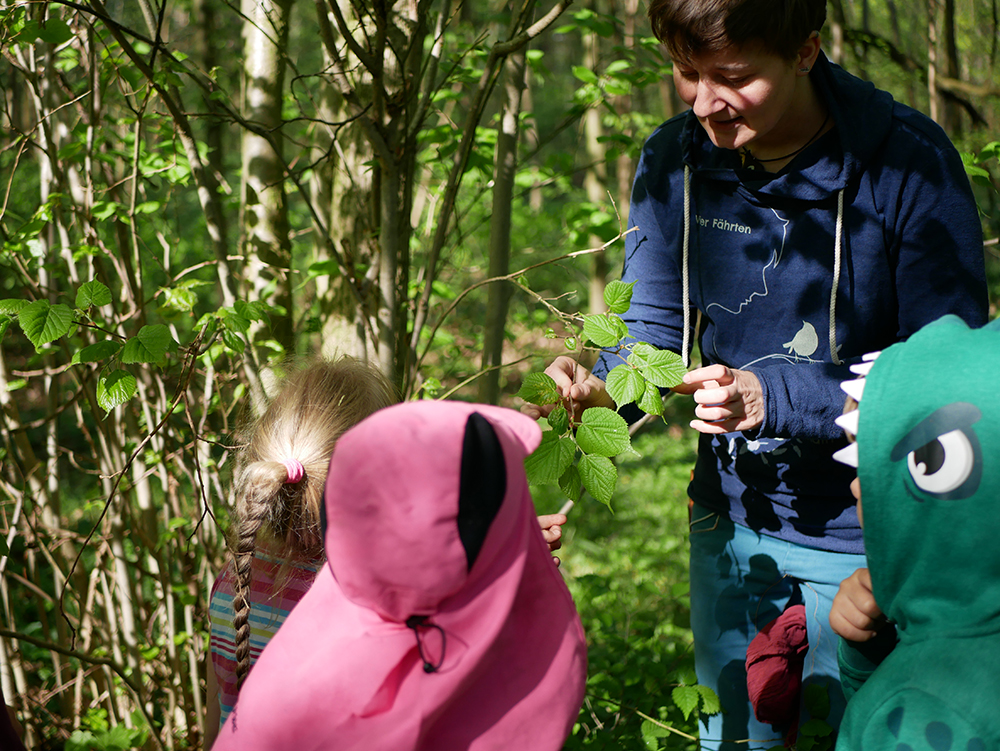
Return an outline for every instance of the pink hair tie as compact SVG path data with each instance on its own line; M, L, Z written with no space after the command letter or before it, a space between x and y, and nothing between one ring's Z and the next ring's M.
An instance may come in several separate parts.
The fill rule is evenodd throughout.
M295 484L301 481L304 476L304 467L297 459L290 459L282 460L287 472L286 484Z

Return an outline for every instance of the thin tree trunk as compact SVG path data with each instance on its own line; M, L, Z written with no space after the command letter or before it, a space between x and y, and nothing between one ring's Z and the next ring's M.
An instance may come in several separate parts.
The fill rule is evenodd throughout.
M594 206L602 206L608 203L607 188L607 170L605 149L599 139L604 135L600 107L595 104L588 108L583 119L585 151L587 162L584 178L584 185L587 195L588 202ZM608 263L605 251L601 250L592 254L589 281L588 309L591 314L598 314L605 311L604 294L608 271ZM591 70L596 70L598 62L598 52L599 38L596 33L589 33L584 36L584 55L585 65ZM603 245L603 239L593 234L590 239L590 248L597 248Z
M928 20L928 73L927 82L929 98L929 115L937 124L942 124L943 117L941 95L937 85L938 65L938 24L937 20L938 6L937 0L927 0Z
M518 124L520 118L526 71L526 48L522 48L506 58L504 74L504 87L505 97L497 140L490 238L489 277L493 278L508 275L510 264L512 203L517 162ZM500 393L500 367L503 361L503 349L510 292L507 282L498 282L489 285L484 336L483 369L488 371L480 378L479 398L482 403L498 404Z
M282 311L271 316L272 334L287 353L294 353L293 322L294 315L291 290L292 259L284 176L285 168L281 150L282 105L290 15L293 0L243 0L244 26L244 118L271 137L245 130L242 143L243 185L243 232L247 261L246 266L252 299L266 299ZM266 289L274 287L271 297L267 298Z
M847 21L846 12L843 4L843 0L831 0L832 17L830 22L832 42L829 56L831 61L839 65L843 65L844 55L844 32L848 22Z
M956 36L955 7L955 0L943 0L943 22L942 26L944 51L944 73L947 78L958 81L961 77ZM962 130L961 109L958 103L950 98L945 98L943 102L943 126L945 130L952 139L961 138Z

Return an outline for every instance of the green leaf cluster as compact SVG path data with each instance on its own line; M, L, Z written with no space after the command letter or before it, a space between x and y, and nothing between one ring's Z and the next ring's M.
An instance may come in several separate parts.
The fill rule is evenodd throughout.
M609 507L619 477L613 459L633 450L627 421L614 410L604 407L592 407L583 411L578 421L573 419L554 380L545 373L528 373L517 395L524 401L542 407L554 405L547 418L548 427L538 448L527 459L525 465L529 482L533 484L557 483L564 494L574 502L579 500L584 490ZM608 312L583 316L583 336L597 348L615 350L625 360L609 372L606 385L609 394L620 407L634 402L647 414L662 416L663 407L659 389L678 385L683 377L684 369L680 356L642 342L629 342L629 328L621 316L629 309L634 284L615 281L607 285L603 296Z
M111 290L101 281L91 280L77 286L74 306L42 299L29 302L22 299L0 299L0 339L6 332L10 323L15 322L38 353L59 342L70 350L70 364L75 365L100 364L100 370L96 390L98 405L107 412L126 402L136 394L137 384L135 376L121 365L150 364L163 367L172 353L176 352L178 344L165 324L142 325L133 336L125 337L103 328L100 309L113 303ZM96 341L80 346L76 340L70 341L68 337L83 325L97 333Z

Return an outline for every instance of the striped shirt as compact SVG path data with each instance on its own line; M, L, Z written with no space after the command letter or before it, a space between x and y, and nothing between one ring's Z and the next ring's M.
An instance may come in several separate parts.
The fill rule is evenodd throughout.
M254 554L251 565L250 657L251 667L257 660L262 650L294 607L309 589L321 564L290 564L282 577L282 589L273 593L273 587L282 565L282 560L259 553ZM209 604L211 657L218 685L220 708L220 728L232 710L237 697L235 646L235 630L233 624L233 576L231 568L227 567L216 579L212 587Z

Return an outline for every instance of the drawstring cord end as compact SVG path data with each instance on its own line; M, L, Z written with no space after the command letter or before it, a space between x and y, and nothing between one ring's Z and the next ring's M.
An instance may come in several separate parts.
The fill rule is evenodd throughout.
M437 624L431 623L428 616L418 615L413 615L406 619L405 625L414 631L419 655L423 663L423 669L425 673L433 673L439 670L443 664L445 656L446 642L446 634L442 627ZM441 637L441 651L440 658L436 665L430 661L425 653L423 641L421 637L421 628L426 629L436 629L439 633Z

